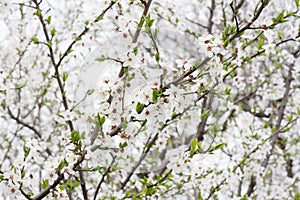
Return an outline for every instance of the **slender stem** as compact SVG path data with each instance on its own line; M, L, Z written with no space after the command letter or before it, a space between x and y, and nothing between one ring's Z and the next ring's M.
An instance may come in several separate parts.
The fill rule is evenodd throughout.
M133 38L132 43L136 43L140 34L141 30L145 20L143 19L146 17L151 4L152 0L148 0L148 1L146 4L143 0L142 2L144 5L145 6L144 9L142 16L139 23L136 31Z

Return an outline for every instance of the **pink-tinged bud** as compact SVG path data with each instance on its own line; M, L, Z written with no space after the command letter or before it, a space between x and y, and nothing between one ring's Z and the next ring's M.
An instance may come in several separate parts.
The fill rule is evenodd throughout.
M264 23L264 25L262 25L262 27L265 31L267 28L267 27Z

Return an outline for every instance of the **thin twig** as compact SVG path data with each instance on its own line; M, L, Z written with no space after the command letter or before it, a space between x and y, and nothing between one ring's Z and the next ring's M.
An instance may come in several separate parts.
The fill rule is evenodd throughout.
M147 3L143 2L145 7L144 6L144 10L141 18L136 31L133 38L132 43L136 43L140 34L141 30L145 20L144 18L146 17L151 4L152 0L148 0L148 2Z
M105 178L110 171L112 167L112 166L114 163L116 159L116 156L112 156L112 161L108 168L107 169L103 174L101 180L99 182L95 191L94 198L92 199L96 200L97 196L102 184L103 183Z

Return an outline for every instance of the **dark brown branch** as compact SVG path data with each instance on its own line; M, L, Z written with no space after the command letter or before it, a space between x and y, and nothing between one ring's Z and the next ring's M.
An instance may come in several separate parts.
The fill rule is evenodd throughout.
M291 87L291 83L293 79L292 73L293 67L291 64L289 67L288 74L285 81L285 92L279 106L279 108L277 116L278 116L277 121L275 127L275 133L277 134L273 134L271 138L271 143L272 147L270 152L267 156L265 160L263 161L263 165L265 168L268 164L270 158L273 153L275 146L279 139L280 140L279 136L279 132L284 115L285 109L288 102L288 99Z
M110 171L113 164L114 164L116 157L117 156L113 156L112 162L111 163L107 169L102 176L101 180L99 182L95 191L94 198L92 199L96 200L98 194L102 184L103 183L105 178Z
M101 14L94 20L95 23L100 21L104 16L108 10L112 8L112 6L118 1L112 0L111 0L110 4L107 8L103 10Z
M140 157L138 161L133 167L126 178L121 185L120 189L123 190L128 182L129 182L130 179L134 173L140 165L141 163L146 157L151 148L154 144L157 139L158 135L158 134L157 132L150 142L146 142L148 143L144 146L146 147L147 146L149 147L145 149L147 150L143 152Z
M52 185L49 186L44 190L36 196L33 198L31 199L34 200L40 200L47 196L50 192L50 190L51 190L57 187L64 178L64 174L62 173L63 174L59 174L59 175Z
M294 175L292 170L293 166L293 160L291 158L287 157L286 160L286 167L287 175L289 178L293 178Z
M27 123L23 121L18 117L13 114L9 107L7 108L9 116L19 124L22 125L27 128L31 130L40 138L42 138L42 134L33 126L32 126Z
M84 176L83 171L80 171L79 169L80 183L81 187L84 199L84 200L88 200L88 192L86 188L86 185Z
M205 65L207 64L207 62L211 60L211 58L207 58L203 60L200 64L189 71L175 80L165 85L162 89L164 92L167 89L169 89L171 85L177 86L181 81L190 75L197 70L201 68Z
M59 86L60 91L62 100L65 110L68 110L69 106L68 107L68 102L66 97L66 93L60 75L59 69L60 64L58 65L55 60L54 53L53 49L51 45L47 45L49 52L49 54L48 54L51 60L51 62L55 70L55 79L56 79ZM40 13L38 16L40 22L42 26L43 32L45 36L47 43L51 43L51 39L50 39L49 35L44 18L38 3L37 0L31 0L34 2L37 11L40 11ZM74 129L73 123L70 121L67 122L71 131L75 130Z
M155 143L158 138L159 133L165 128L169 125L169 123L173 121L175 119L181 116L194 106L193 105L189 105L188 107L184 109L181 113L178 113L170 119L166 120L166 122L161 126L159 130L154 136L153 138L149 137L144 147L144 149L139 159L132 169L131 170L128 175L124 181L121 185L120 189L124 189L126 185L127 184L134 173L140 165L141 163L146 157L152 147ZM193 103L196 105L197 102L206 96L209 92L210 91L206 91L206 92L198 97Z
M209 27L194 21L186 17L185 19L190 22L197 25L198 26L203 28L209 30Z
M215 0L211 0L211 7L209 8L210 14L208 21L208 33L211 34L212 32L212 27L214 23L213 21L213 17L215 9Z
M233 2L229 4L231 5L230 6L233 13L233 17L236 25L237 31L238 33L239 31L239 25L237 17L237 11L238 13L237 8L236 10L233 6Z
M144 10L141 18L136 31L133 38L132 43L136 43L140 34L141 30L145 20L144 18L146 17L151 4L152 0L148 0L147 4L145 1L142 1L142 2L144 5Z
M256 186L256 177L253 175L252 174L250 181L247 192L247 195L249 198L254 191L254 187Z
M236 31L234 35L233 34L229 40L229 42L231 42L237 38L241 33L248 29L249 29L249 28L258 18L262 12L265 7L265 5L264 5L266 0L263 0L261 3L260 8L259 6L258 10L251 20L246 26L242 28L238 31Z
M212 188L214 189L210 190L210 194L209 195L206 199L207 200L211 198L215 192L217 192L220 187L225 183L226 179L226 178L222 180L219 184Z
M86 26L83 31L73 40L64 53L60 58L58 62L56 64L54 53L54 51L51 45L47 45L49 52L49 56L51 60L51 62L55 70L55 78L57 81L59 88L62 100L63 105L65 110L69 110L68 101L66 95L66 93L63 82L62 82L60 74L59 69L64 58L68 55L72 48L82 36L86 34L89 30ZM45 36L47 44L51 43L52 38L49 37L49 35L45 21L42 13L41 12L40 5L41 1L39 2L36 0L32 0L32 1L35 5L35 9L41 13L38 16L40 22L42 26L43 32ZM59 183L59 181L63 179L63 175L62 173L59 177L58 182L55 182L51 187L49 186L48 188L38 195L36 199L40 199L48 195L51 189L55 188ZM81 187L83 192L84 198L86 200L88 199L87 195L87 191L84 179L83 171L79 171ZM115 1L111 1L110 5L94 20L94 22L98 22L99 20L103 18L104 14L116 3ZM73 121L67 121L69 128L71 132L74 130L74 126L72 122ZM83 153L81 160L82 158L82 161L75 166L77 166L83 161L84 155Z
M204 136L206 133L205 128L207 120L207 118L206 116L203 120L202 118L197 127L196 138L199 140L197 141L202 141L204 140ZM207 108L207 97L204 97L202 104L202 109L201 113L204 113Z
M57 67L59 67L64 59L69 53L75 44L79 41L81 37L85 35L89 30L88 26L87 28L86 26L83 31L78 35L76 37L68 47L67 49L60 58L57 64ZM111 7L117 2L115 1L111 1L109 6L105 9L102 12L94 21L95 23L100 21L109 9L113 8Z

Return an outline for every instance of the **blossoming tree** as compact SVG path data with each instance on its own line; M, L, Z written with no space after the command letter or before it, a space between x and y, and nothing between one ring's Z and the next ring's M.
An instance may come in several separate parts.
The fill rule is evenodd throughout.
M95 199L296 199L300 199L300 120L300 58L300 37L299 0L200 0L184 1L126 0L96 1L1 0L0 24L1 28L0 93L1 110L0 151L0 199Z

